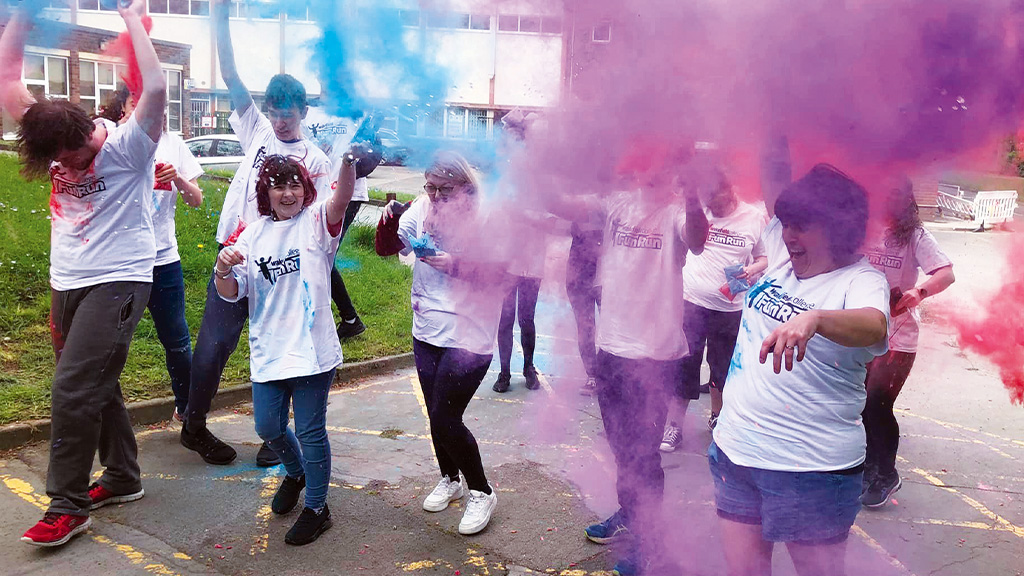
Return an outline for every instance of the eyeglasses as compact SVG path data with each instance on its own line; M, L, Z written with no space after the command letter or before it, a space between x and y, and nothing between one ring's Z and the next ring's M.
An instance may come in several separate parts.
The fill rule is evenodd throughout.
M423 188L428 194L432 195L440 193L441 196L448 196L452 194L455 190L455 186L449 185L442 186L438 187L428 183L423 186Z

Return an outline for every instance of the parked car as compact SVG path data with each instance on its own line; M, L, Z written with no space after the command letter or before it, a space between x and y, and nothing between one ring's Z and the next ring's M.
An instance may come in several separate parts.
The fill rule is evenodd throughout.
M410 149L404 145L396 132L388 129L381 129L377 131L377 135L383 148L381 164L386 165L401 166L405 164L410 155Z
M212 134L204 136L195 137L184 141L204 170L221 170L235 172L244 158L244 152L237 136L233 134Z

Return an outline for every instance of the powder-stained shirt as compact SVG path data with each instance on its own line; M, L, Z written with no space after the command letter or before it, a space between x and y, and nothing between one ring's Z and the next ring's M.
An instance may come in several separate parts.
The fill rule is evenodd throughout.
M172 180L169 190L161 190L154 188L152 198L154 213L153 217L157 251L155 265L160 266L180 261L175 231L175 213L179 191ZM173 165L180 177L188 182L203 174L203 169L178 134L164 132L158 144L155 162Z
M262 217L249 225L239 237L234 247L246 260L232 269L238 284L238 295L234 298L223 299L234 302L248 296L250 360L251 377L254 382L266 382L318 374L337 367L342 363L342 350L334 324L330 296L330 274L340 239L340 225L332 233L327 224L326 200L306 208L289 220L275 221L268 217Z
M217 240L222 245L236 229L240 219L247 224L255 222L259 217L256 199L256 183L265 158L269 155L281 155L293 157L301 161L311 176L318 194L318 199L328 198L331 181L331 163L325 154L312 142L304 138L294 142L285 142L278 139L269 120L257 108L255 104L251 104L240 117L236 111L232 112L229 121L245 152L245 156L234 176L226 194L218 225Z
M484 355L492 353L496 339L502 303L505 293L501 283L483 284L441 272L417 258L413 266L413 278L411 290L411 303L413 315L412 336L416 339L438 347L464 349L476 354ZM423 236L425 220L430 209L430 199L421 195L400 218L398 234L405 246L402 254L410 254L412 240ZM459 258L463 251L458 247L434 237L437 249Z
M350 118L329 115L320 107L310 107L304 120L303 125L304 130L319 147L326 153L332 164L331 181L332 190L337 186L337 179L341 166L340 161L351 145L358 128L357 121ZM357 178L351 201L369 201L367 178Z
M641 201L639 191L614 194L607 202L602 257L599 266L599 282L602 287L600 312L598 316L596 342L599 349L623 358L668 361L684 357L688 350L683 331L683 268L688 248L684 235L685 207L681 202L652 205Z
M914 232L908 244L900 247L889 235L870 244L865 253L872 265L883 272L891 288L899 287L901 291L905 292L916 287L920 268L927 274L932 274L939 269L951 265L951 261L938 245L933 235L920 226ZM907 311L892 317L889 327L889 344L890 350L915 354L918 345L920 314L916 306Z
M50 282L53 290L64 291L115 281L151 282L156 251L153 226L152 193L154 179L153 160L157 145L132 116L120 127L106 120L96 121L107 129L107 135L88 172L79 175L56 162L51 165L51 237Z
M883 275L864 258L843 268L804 279L796 278L782 239L782 227L777 217L768 224L763 237L770 264L762 277L746 294L738 338L724 389L724 405L713 434L715 442L731 460L742 466L772 470L804 472L845 470L864 462L866 444L861 415L866 400L865 381L867 363L887 350L886 339L863 348L844 347L818 334L809 339L804 360L794 363L794 370L775 374L771 354L763 365L758 361L762 342L779 326L807 310L845 310L871 308L881 311L888 318L888 286Z
M689 256L683 270L686 300L707 309L726 312L734 312L742 309L743 301L742 294L736 295L731 299L719 289L726 283L725 268L734 264L746 265L765 253L760 237L767 222L767 216L757 207L740 202L731 214L720 218L713 215L709 210L706 214L711 227L702 254Z

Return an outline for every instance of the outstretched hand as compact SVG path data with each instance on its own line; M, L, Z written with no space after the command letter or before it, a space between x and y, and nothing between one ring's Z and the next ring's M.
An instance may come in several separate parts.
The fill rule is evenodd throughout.
M769 354L773 354L773 367L776 374L781 373L783 359L787 371L793 371L794 361L801 362L805 356L808 342L818 331L818 315L816 311L810 310L796 315L795 317L776 328L763 342L760 351L760 363L764 364Z
M146 14L147 8L147 0L131 0L130 2L127 0L118 0L117 4L119 13L121 14L122 18L126 18L130 16L136 16L140 18Z
M224 247L219 253L217 257L216 270L219 274L225 274L234 266L244 263L245 257L232 248L228 247Z

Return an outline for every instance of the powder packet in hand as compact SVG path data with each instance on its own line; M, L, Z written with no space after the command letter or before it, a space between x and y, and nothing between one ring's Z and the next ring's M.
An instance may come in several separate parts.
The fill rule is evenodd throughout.
M727 282L718 289L721 293L731 300L735 299L736 296L750 288L750 284L746 278L736 277L743 273L744 267L742 264L736 264L725 267L724 271Z
M419 237L411 240L411 246L417 258L421 258L431 256L435 256L437 253L437 248L430 234L425 232Z

